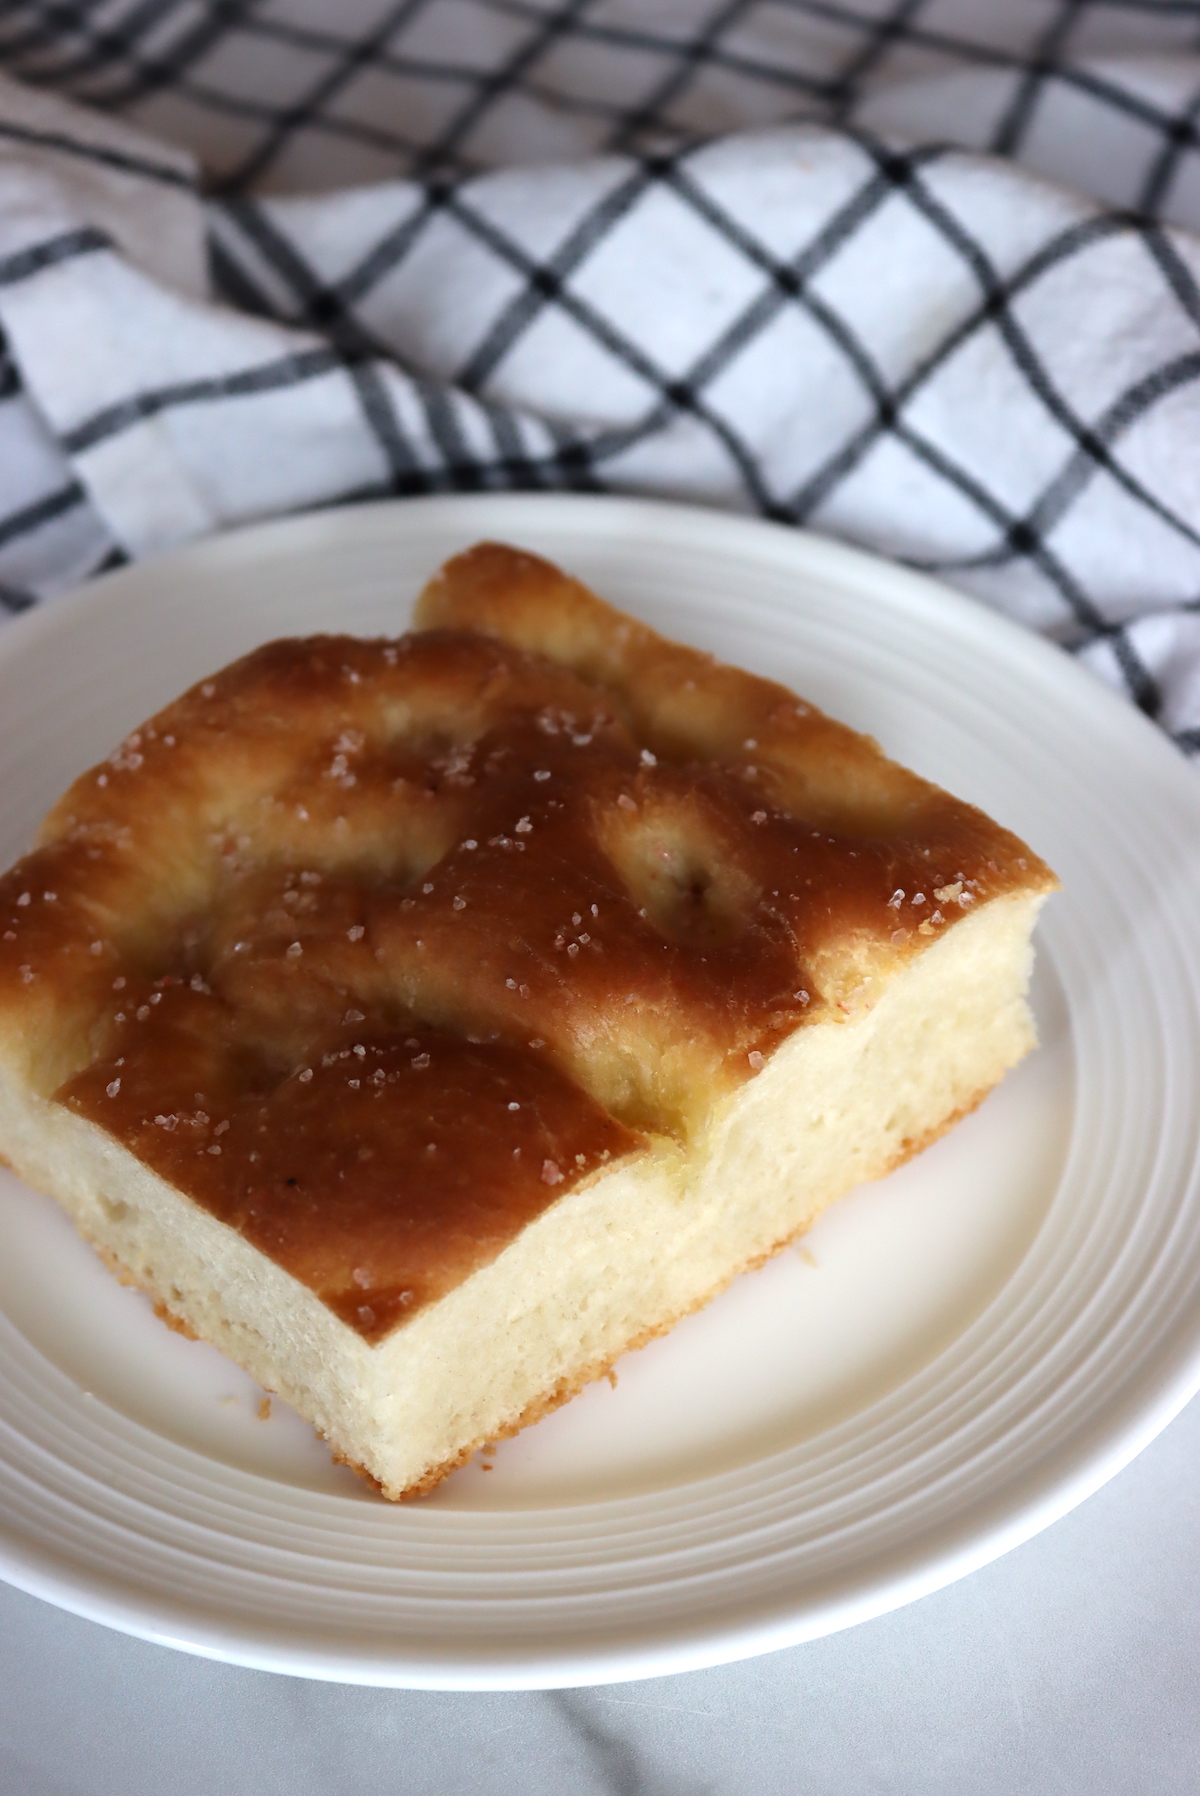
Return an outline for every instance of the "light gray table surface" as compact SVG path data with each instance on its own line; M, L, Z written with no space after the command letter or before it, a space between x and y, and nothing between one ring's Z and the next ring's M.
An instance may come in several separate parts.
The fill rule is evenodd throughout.
M441 1694L338 1687L217 1664L123 1637L0 1586L0 1791L5 1796L532 1796L834 1796L1092 1796L1168 1796L1200 1790L1200 1405L1197 1401L1138 1460L1079 1510L994 1565L914 1606L821 1641L732 1666L658 1680L560 1693Z

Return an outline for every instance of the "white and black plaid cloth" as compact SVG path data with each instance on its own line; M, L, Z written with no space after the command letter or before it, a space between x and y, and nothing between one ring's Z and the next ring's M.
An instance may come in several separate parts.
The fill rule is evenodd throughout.
M14 612L100 568L257 516L378 495L509 488L646 491L726 505L831 532L933 571L1074 649L1193 751L1200 751L1200 168L1200 0L471 0L0 0L0 532L0 604Z

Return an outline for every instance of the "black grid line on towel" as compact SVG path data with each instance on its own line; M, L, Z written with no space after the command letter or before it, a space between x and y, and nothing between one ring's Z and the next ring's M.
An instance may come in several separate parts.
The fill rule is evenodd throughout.
M715 82L722 130L810 116L840 122L875 84L972 65L1014 72L1014 93L991 148L1014 154L1052 83L1063 82L1157 130L1163 143L1143 201L1152 206L1168 187L1180 154L1195 144L1193 107L1174 116L1069 61L1135 20L1150 49L1200 48L1200 13L1194 0L1048 0L1005 21L951 26L929 0L699 0L664 22L650 9L609 0L457 0L454 27L438 32L439 0L344 0L317 23L272 0L5 0L0 6L0 63L16 75L161 129L172 98L181 106L172 135L194 134L220 191L237 192L277 178L296 154L319 158L322 144L363 156L363 176L459 174L504 160L502 118L510 107L534 107L548 120L591 120L573 150L678 150L714 129L709 93ZM262 52L273 45L280 53L275 68ZM369 103L360 99L363 79L373 86ZM243 62L255 78L237 76Z
M1023 40L947 31L929 0L696 0L694 30L672 34L651 18L600 0L461 0L475 17L507 32L505 53L481 68L419 47L439 0L361 0L334 23L297 26L264 0L0 0L0 60L26 80L61 89L136 120L149 101L173 95L243 127L239 151L216 170L228 198L214 209L213 265L218 291L240 308L321 331L326 346L231 375L138 394L77 426L61 448L77 454L161 411L327 378L346 380L388 472L382 481L336 498L504 487L612 488L621 456L684 415L718 443L750 507L774 518L825 525L842 486L881 442L892 441L980 516L991 544L969 556L909 561L938 574L1029 564L1062 603L1062 640L1078 649L1103 644L1133 700L1155 716L1162 697L1127 624L1106 618L1055 546L1054 535L1100 475L1190 544L1200 537L1122 462L1121 443L1140 417L1200 376L1200 295L1167 236L1146 217L1164 202L1186 153L1200 147L1200 92L1174 113L1070 58L1093 53L1097 25L1134 19L1166 33L1174 46L1200 49L1198 0L1048 0ZM692 103L707 79L738 80L776 117L847 118L872 80L969 64L1011 71L1014 91L990 147L1017 153L1057 83L1133 119L1156 137L1135 214L1107 213L1064 232L1003 277L924 176L941 151L897 153L859 137L871 167L819 236L790 258L771 254L694 177L688 147L698 136ZM1018 301L1062 265L1120 234L1136 237L1196 336L1088 417L1077 415L1019 313ZM580 290L589 259L648 197L664 187L752 268L758 283L740 311L679 370L668 370ZM914 209L971 276L979 300L903 378L888 379L861 333L820 293L817 276L895 199ZM868 416L790 491L774 487L745 432L714 395L722 376L788 306L799 309L842 359L868 401ZM462 172L488 160L487 133L511 100L583 110L596 126L595 145L634 151L601 199L550 251L535 255L476 206ZM449 221L519 282L444 386L408 369L420 424L402 416L386 364L398 358L365 316L371 296L415 252L434 220ZM1014 508L915 425L914 404L977 332L997 334L1029 395L1070 446L1032 501ZM325 281L247 188L274 175L302 140L357 143L423 179L423 203L336 282ZM618 430L519 419L493 398L505 364L557 312L647 390L641 415ZM88 496L68 463L0 519L0 607L13 611L33 602L32 589L4 580L7 553L77 520ZM364 73L385 83L423 82L446 99L436 118L395 127L339 109ZM288 91L240 93L220 87L213 59L271 42L292 47L306 72ZM572 98L562 71L565 53L601 51L649 71L636 91ZM0 280L21 281L54 261L104 248L98 233L78 232L39 246L0 268ZM753 34L769 14L776 28L825 31L823 56L763 58ZM11 359L0 360L0 417L26 403ZM98 537L92 568L115 564L122 551ZM114 162L115 153L64 142L50 146ZM1200 752L1200 729L1175 732L1185 751ZM130 164L130 170L178 182L183 176Z
M1003 279L981 248L935 198L921 172L943 152L931 149L901 155L860 139L872 159L872 172L801 255L781 263L720 208L690 172L688 157L659 157L632 164L552 252L537 259L472 205L469 186L438 185L395 235L386 254L377 247L334 286L323 285L253 201L239 201L225 208L226 219L259 247L273 242L271 263L290 283L290 304L279 312L291 322L319 323L347 345L362 340L355 308L415 250L432 219L450 217L472 240L521 276L522 284L452 376L455 386L486 400L490 383L547 312L560 311L649 389L647 408L634 425L575 442L572 460L601 484L606 464L682 410L709 428L738 472L749 504L769 517L819 524L841 484L883 437L890 435L993 526L993 546L963 559L910 560L930 572L948 573L1024 560L1034 565L1062 600L1065 638L1076 646L1107 638L1134 700L1152 714L1160 702L1154 682L1122 630L1100 613L1049 539L1096 475L1103 472L1188 542L1200 545L1200 533L1160 501L1119 459L1120 440L1147 410L1181 386L1200 379L1200 297L1165 235L1145 219L1110 212L1063 232ZM610 231L657 186L666 186L763 277L759 292L682 373L668 373L576 291L572 283ZM1111 400L1100 417L1084 419L1068 403L1015 311L1015 303L1040 280L1109 237L1129 234L1142 240L1183 312L1197 330L1195 349L1173 357ZM871 419L835 448L801 488L789 493L773 491L745 435L706 398L721 373L787 304L800 306L843 355L871 401ZM884 201L899 194L918 211L971 271L979 302L903 380L890 384L848 322L813 289L814 278L869 221ZM1069 455L1029 506L1017 513L915 427L905 412L975 332L998 331L1028 390L1073 444ZM237 269L236 236L222 238L226 269ZM236 292L244 295L252 279L243 268ZM272 302L258 291L256 305L269 312Z
M62 447L75 455L162 409L217 400L345 372L390 469L389 491L412 492L503 485L605 484L605 465L683 411L712 431L743 482L747 503L769 516L818 523L837 487L881 437L890 434L993 524L994 547L965 561L920 563L942 573L1025 558L1036 566L1062 598L1075 643L1109 638L1133 698L1153 713L1159 695L1124 633L1101 615L1046 539L1101 468L1193 543L1197 534L1122 467L1115 449L1131 422L1180 385L1200 378L1200 331L1196 351L1175 357L1110 403L1102 419L1075 417L1014 314L1012 301L1031 284L1108 233L1140 232L1192 326L1200 319L1200 298L1164 234L1140 220L1107 214L1064 234L1005 281L920 177L936 149L900 155L863 141L873 160L872 173L801 256L780 264L717 206L690 174L687 157L635 162L550 256L537 260L471 205L468 187L432 186L419 219L447 217L522 277L523 285L458 372L454 384L484 402L494 453L471 452L458 421L453 393L430 382L418 383L428 435L438 452L435 466L416 452L371 361L382 347L359 322L354 309L420 240L420 225L410 225L386 257L373 250L338 289L326 287L253 201L231 202L224 213L270 260L292 289L287 321L319 323L328 346L224 378L138 395L75 428ZM573 289L571 280L618 221L658 185L666 185L762 275L760 291L682 373L670 373ZM783 305L800 305L842 353L872 401L872 418L792 494L773 491L747 438L706 398L709 387ZM896 193L917 208L970 268L979 285L980 303L904 381L891 388L857 334L812 289L813 278ZM1075 444L1073 455L1023 515L1014 513L905 419L905 408L974 330L1000 330L1024 381ZM559 429L553 455L530 455L501 407L488 405L488 381L547 310L561 310L649 389L648 408L631 427L592 433ZM19 280L60 259L103 248L101 235L86 230L49 241L0 268L0 280ZM0 523L0 546L23 529L38 529L68 503L67 483ZM225 239L225 275L238 270L237 299L276 317L281 310L230 255Z

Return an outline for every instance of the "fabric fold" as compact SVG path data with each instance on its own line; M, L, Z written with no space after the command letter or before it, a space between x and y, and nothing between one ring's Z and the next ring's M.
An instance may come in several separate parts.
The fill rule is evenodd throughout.
M1200 578L1200 241L1185 227L1101 205L1074 189L1048 124L1031 147L1054 182L999 157L918 140L938 120L982 141L1014 94L1012 73L982 70L870 96L854 129L806 123L728 135L665 155L619 155L442 180L393 180L336 195L201 199L190 158L119 123L0 81L0 320L11 361L0 416L0 599L13 609L119 557L141 557L238 523L353 497L513 487L637 491L736 508L841 536L935 573L1070 647L1168 726L1185 747L1200 742L1200 676L1191 609ZM1135 112L1200 93L1200 59L1175 67L1090 63L1062 85L1067 118L1097 82L1121 89ZM1158 189L1178 217L1200 208L1185 145Z

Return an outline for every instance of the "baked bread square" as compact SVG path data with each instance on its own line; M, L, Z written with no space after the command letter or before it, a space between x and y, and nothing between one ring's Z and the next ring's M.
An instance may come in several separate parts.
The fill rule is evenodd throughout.
M1026 995L1033 923L1055 877L1024 843L781 687L663 639L536 556L486 543L449 562L420 597L413 632L392 642L329 636L270 643L188 691L76 782L45 821L36 848L0 879L0 1149L26 1181L57 1198L116 1272L149 1293L168 1322L215 1344L298 1410L390 1499L420 1494L486 1444L534 1420L808 1228L829 1202L917 1153L983 1097L1035 1040Z

